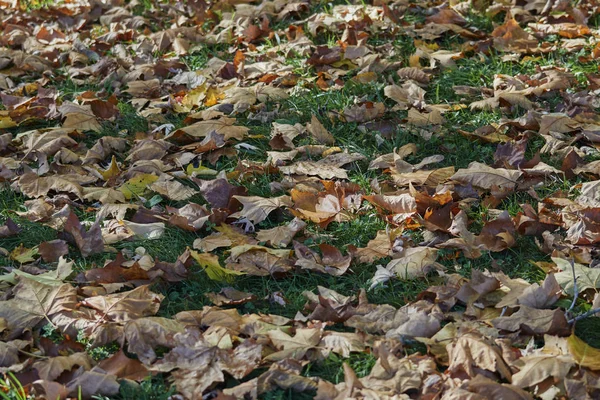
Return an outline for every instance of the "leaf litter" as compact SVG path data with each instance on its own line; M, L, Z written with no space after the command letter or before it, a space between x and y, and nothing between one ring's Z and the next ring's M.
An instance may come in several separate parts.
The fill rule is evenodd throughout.
M21 204L1 210L0 251L4 265L0 281L0 370L6 377L0 390L8 391L7 382L19 382L25 395L51 399L114 397L152 375L164 380L180 398L261 398L278 389L304 392L319 399L599 398L599 350L577 335L576 324L598 316L600 281L597 245L600 241L600 145L599 7L593 2L491 2L389 1L324 3L320 1L136 2L69 1L52 4L0 0L2 21L0 40L0 180L5 198L17 198ZM343 293L322 285L303 287L304 308L294 309L283 291L270 289L265 298L238 282L248 277L274 283L319 275L332 282L354 274L363 280ZM218 291L202 293L206 305L170 313L163 310L181 284L198 279L214 281ZM537 272L521 278L498 265L497 258L522 249L528 240L544 257L516 267ZM386 305L373 294L396 282L424 281L426 288ZM353 242L342 230L367 218L378 222L366 240ZM339 379L306 373L334 356L343 359ZM459 76L472 63L498 66L489 76ZM354 354L373 357L373 367L359 373L349 361ZM169 234L186 240L185 247L161 249L152 243L167 242ZM52 232L52 237L25 239L33 226ZM459 265L489 259L470 270ZM454 74L459 78L449 86L443 79ZM94 349L114 349L98 358ZM491 147L490 157L476 150ZM283 308L294 317L276 313Z

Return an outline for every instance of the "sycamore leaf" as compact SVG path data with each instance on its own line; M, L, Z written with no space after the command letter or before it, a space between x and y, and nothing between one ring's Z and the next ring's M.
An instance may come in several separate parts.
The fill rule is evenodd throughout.
M72 128L83 131L91 130L97 132L101 130L102 126L101 126L89 105L80 105L70 102L66 102L58 109L66 119L63 123L63 128Z
M147 365L151 364L155 361L157 357L154 350L158 346L171 347L176 334L184 331L184 326L180 323L171 319L159 317L148 317L137 319L130 321L125 325L124 332L125 337L128 343L128 352L136 355L140 361Z
M590 289L600 289L600 268L590 268L578 263L574 263L575 277L576 275L578 290L581 292ZM572 296L574 293L573 270L569 261L562 258L552 257L552 259L560 271L554 275L559 284L567 294Z
M13 273L17 276L24 277L29 279L46 285L53 286L59 286L63 284L65 279L72 274L74 261L69 262L61 256L58 261L59 261L56 270L43 273L37 275L33 275L19 270L13 270Z
M136 288L130 291L123 292L102 296L94 296L83 300L82 305L98 311L98 317L100 321L105 321L126 322L131 320L153 315L157 313L161 302L164 296L151 292L148 285L144 285Z
M28 278L24 276L20 276L18 285L14 289L16 294L14 298L10 300L17 308L41 319L45 319L49 321L56 315L62 312L73 310L78 302L76 293L76 289L69 284L47 284Z
M38 197L45 196L52 190L58 192L69 192L81 199L83 198L83 188L78 182L69 179L65 176L53 176L41 177L32 171L24 174L19 178L18 183L20 189L22 193L30 197Z
M412 279L425 276L429 272L441 266L435 262L437 255L437 250L429 247L416 247L407 249L402 257L390 261L386 267L387 270L391 272L400 279Z

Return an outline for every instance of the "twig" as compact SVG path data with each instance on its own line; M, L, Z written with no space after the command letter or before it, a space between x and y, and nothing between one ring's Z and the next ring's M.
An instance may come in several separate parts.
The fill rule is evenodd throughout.
M577 284L577 278L575 270L574 262L574 258L571 258L570 263L572 271L573 276L574 290L573 299L571 304L569 308L566 312L566 313L570 313L574 308L579 294L579 292Z
M595 314L600 313L600 308L596 308L589 311L574 318L568 320L568 323L571 324L591 316Z

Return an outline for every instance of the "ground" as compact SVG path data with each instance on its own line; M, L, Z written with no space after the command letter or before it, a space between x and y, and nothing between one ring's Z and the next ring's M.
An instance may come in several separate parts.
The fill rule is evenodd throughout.
M167 2L10 2L0 0L3 32L0 38L0 185L0 262L2 266L0 327L4 397L17 398L52 393L64 397L166 399L177 394L191 399L203 395L275 399L344 396L364 397L371 386L378 394L421 396L478 392L477 370L508 397L546 391L577 399L575 382L587 382L582 390L593 398L599 391L589 380L600 368L579 354L600 348L599 317L577 318L599 305L600 272L595 244L600 241L598 174L600 131L600 12L594 2L528 2L526 7L479 1L442 3L437 1ZM395 387L377 373L387 361L401 377L405 362L423 369L415 387ZM548 366L534 382L524 379L541 353L561 357L560 374ZM461 360L468 347L500 357L493 368L479 360ZM108 361L126 359L131 371L119 370ZM445 382L426 388L427 374ZM99 373L112 384L94 386ZM569 346L572 356L551 351ZM474 335L471 344L462 343L464 333ZM366 388L354 383L348 365ZM218 365L205 370L208 359Z

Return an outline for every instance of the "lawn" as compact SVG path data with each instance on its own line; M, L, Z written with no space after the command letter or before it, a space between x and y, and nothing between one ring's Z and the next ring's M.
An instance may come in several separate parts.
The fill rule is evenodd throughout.
M600 349L600 267L597 245L600 241L600 9L591 2L553 2L511 6L499 1L296 1L114 1L109 5L99 1L0 1L0 306L0 397L8 399L47 398L107 399L468 398L597 398Z

